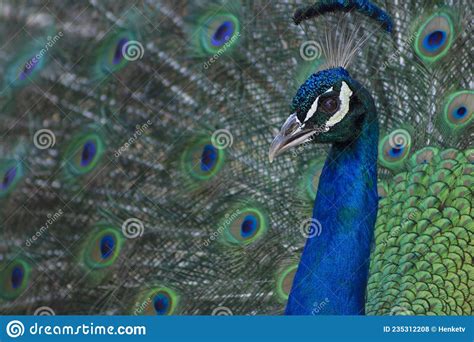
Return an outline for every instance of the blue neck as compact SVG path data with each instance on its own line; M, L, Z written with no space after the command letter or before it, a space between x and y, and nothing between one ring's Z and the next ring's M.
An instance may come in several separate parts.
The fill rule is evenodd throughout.
M312 216L321 224L320 234L307 240L293 284L285 314L308 315L315 314L338 315L364 315L365 297L371 246L378 205L377 182L377 162L378 124L374 110L362 122L361 134L353 141L343 144L333 144L320 177L318 191Z

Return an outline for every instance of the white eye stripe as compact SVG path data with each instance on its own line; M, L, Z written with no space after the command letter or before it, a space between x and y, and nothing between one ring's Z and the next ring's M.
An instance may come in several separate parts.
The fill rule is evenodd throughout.
M309 120L314 114L317 110L318 104L319 96L318 96L313 103L311 107L307 113L305 118L304 121L305 122Z
M349 86L343 81L342 83L341 90L339 95L340 105L339 110L332 116L328 120L325 125L328 129L329 128L335 125L341 121L342 121L349 111L349 107L350 99L353 93Z
M305 118L303 122L305 122L309 120L316 112L318 107L318 104L319 96L318 96L313 103L311 107L307 113ZM333 91L333 86L326 91L325 92L324 94L329 92Z

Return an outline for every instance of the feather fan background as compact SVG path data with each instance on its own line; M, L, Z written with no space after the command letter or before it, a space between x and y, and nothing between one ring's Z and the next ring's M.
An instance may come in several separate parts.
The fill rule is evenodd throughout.
M315 20L298 27L292 23L292 14L304 2L282 1L26 1L1 1L0 6L0 116L0 313L5 314L235 314L282 314L307 232L319 174L327 153L327 146L305 145L270 165L267 155L273 136L289 113L291 101L299 85L325 62L321 49L325 28ZM471 315L474 307L473 136L472 1L393 1L375 1L394 18L393 36L372 35L351 62L351 72L375 97L381 128L379 148L379 185L380 203L371 262L366 309L368 314ZM370 27L349 14L348 29L360 26L369 34ZM443 46L428 50L422 41L432 39ZM403 141L395 149L392 140Z

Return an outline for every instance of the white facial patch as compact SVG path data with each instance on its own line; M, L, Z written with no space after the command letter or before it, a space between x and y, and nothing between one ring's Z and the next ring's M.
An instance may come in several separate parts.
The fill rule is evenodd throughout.
M316 112L318 107L319 96L318 96L313 103L311 107L307 113L305 118L304 121L305 122L309 120ZM325 92L326 93L333 91L333 87L332 87Z
M353 93L352 91L347 84L343 81L342 84L339 96L340 103L340 107L338 111L332 116L329 119L325 124L325 127L327 128L326 132L331 127L342 121L349 111L349 108L350 98Z

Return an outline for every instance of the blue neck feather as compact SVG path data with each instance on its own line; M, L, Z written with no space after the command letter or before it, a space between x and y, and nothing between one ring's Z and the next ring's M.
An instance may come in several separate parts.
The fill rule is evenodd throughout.
M378 124L374 108L363 118L361 134L354 140L344 144L333 144L320 177L318 191L312 217L321 223L321 234L307 240L293 284L285 314L302 315L320 314L333 315L364 315L365 297L371 246L378 205L377 182L377 160Z

